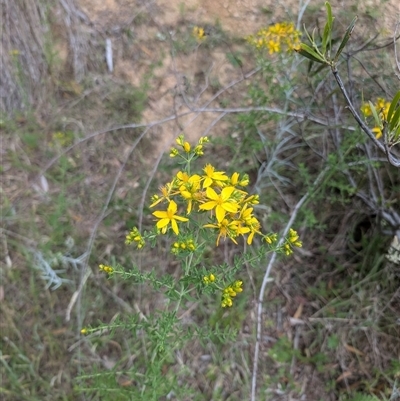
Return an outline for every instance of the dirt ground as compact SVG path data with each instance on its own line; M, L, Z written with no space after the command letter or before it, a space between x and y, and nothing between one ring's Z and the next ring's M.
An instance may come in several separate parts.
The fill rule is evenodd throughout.
M161 37L160 33L167 29L173 42L177 27L184 27L213 25L217 22L232 36L241 38L254 33L262 27L283 20L296 21L299 9L305 2L293 0L278 1L252 0L191 0L183 2L179 0L137 1L132 0L118 1L78 0L77 5L85 14L94 28L110 39L112 44L114 69L112 76L118 80L139 86L151 63L159 61L160 51L164 51L162 63L155 68L156 88L152 92L148 107L144 112L143 119L147 123L165 118L178 110L181 112L188 111L188 105L176 96L181 89L184 80L194 83L198 77L207 77L209 81L217 80L222 87L242 77L227 59L224 53L219 50L204 52L200 44L197 51L186 56L172 57L170 52L164 49L171 44L166 38L157 42L152 39ZM181 120L178 128L175 121L164 125L158 135L161 140L155 150L156 154L168 148L172 139L183 127L188 138L195 140L206 132L208 128L219 115L211 113L203 114L201 119L190 116ZM382 15L380 21L381 28L373 28L393 31L400 11L400 7L397 0L390 0L384 4L384 10L380 9L379 0L358 1L351 9L355 14L364 15L375 12ZM119 36L122 27L133 27L133 34L142 40L138 45L140 53L139 57L124 53ZM206 87L208 83L197 80L197 92L192 94L192 107L196 107L209 101L213 94ZM313 0L307 3L320 16L324 16L324 8L322 2ZM332 2L334 13L343 10L347 2L337 0ZM146 14L150 23L142 25L136 23L140 14ZM357 28L364 31L368 26L363 19ZM149 39L152 44L149 48ZM220 131L224 129L219 126Z

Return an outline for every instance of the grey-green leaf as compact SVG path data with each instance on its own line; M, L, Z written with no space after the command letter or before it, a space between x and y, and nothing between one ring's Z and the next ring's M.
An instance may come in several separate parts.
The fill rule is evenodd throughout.
M347 43L350 38L355 26L356 20L357 22L358 17L357 16L353 18L353 19L346 31L342 41L338 49L334 58L334 62L338 62L337 61L340 55Z
M388 111L387 117L387 121L390 123L392 115L394 112L396 108L398 103L400 100L400 90L399 90L394 97Z
M296 49L296 53L297 52L303 56L311 60L319 63L326 64L325 60L309 46L301 42L300 47L301 45L300 49Z

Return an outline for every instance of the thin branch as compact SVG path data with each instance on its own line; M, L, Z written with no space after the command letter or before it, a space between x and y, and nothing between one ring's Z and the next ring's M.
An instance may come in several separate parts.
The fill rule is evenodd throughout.
M351 101L335 65L331 67L334 76L343 95L347 103L349 109L355 119L361 128L378 148L385 153L388 159L389 163L396 167L400 167L400 159L392 155L389 148L387 144L383 144L376 139L374 134L364 122L359 115L355 109Z
M399 58L397 52L397 48L396 43L397 39L396 38L397 32L399 28L400 24L400 22L399 21L396 25L395 33L394 34L393 39L393 43L395 56L395 60L397 68L399 71L400 74L400 63ZM400 75L398 75L396 74L399 79L400 79Z
M258 370L258 362L260 349L260 345L262 340L262 318L264 294L267 284L271 281L270 276L272 268L276 259L277 253L273 252L266 269L259 295L257 309L257 331L255 347L252 378L251 401L256 401L257 376ZM300 209L312 194L330 168L326 167L318 176L315 181L309 192L306 193L299 201L296 205L286 226L282 233L278 244L278 248L282 246L288 233L294 222Z

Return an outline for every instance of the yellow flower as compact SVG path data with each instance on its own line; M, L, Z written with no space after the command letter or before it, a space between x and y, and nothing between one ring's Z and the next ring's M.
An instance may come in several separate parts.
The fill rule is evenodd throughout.
M99 267L99 269L109 274L111 274L114 270L111 266L100 264Z
M220 171L221 172L215 171L215 169L212 165L208 164L204 167L203 172L204 170L205 174L203 177L204 178L203 187L204 188L210 187L214 182L222 181L226 181L230 178L227 177L224 172Z
M237 280L231 285L227 287L223 290L222 297L221 306L224 307L231 307L233 304L232 298L236 297L237 294L242 292L243 291L242 286L243 282L241 280Z
M370 103L363 103L360 109L362 113L365 117L371 116L372 114L371 108L369 104Z
M275 242L276 242L277 238L277 234L273 233L275 234L266 235L264 236L264 240L269 244L271 244Z
M251 195L242 201L244 202L242 203L248 203L254 205L255 205L259 204L259 195Z
M198 142L199 145L201 145L205 143L209 143L209 139L206 135L205 137L200 137L199 141Z
M150 205L150 209L151 208L155 206L161 202L165 200L170 201L170 196L176 195L179 192L173 192L175 188L174 182L170 182L172 183L168 183L164 186L160 187L160 191L162 195L161 197L155 194L152 198L153 203Z
M269 54L274 54L272 53L278 52L280 51L280 47L279 42L277 42L273 40L269 40L268 44Z
M179 151L175 148L171 148L170 153L170 157L173 158L179 155Z
M179 135L176 139L176 143L182 147L184 146L184 137L183 135Z
M242 287L243 283L241 280L238 280L234 282L232 286L234 291L237 293L241 293L243 291Z
M157 211L153 212L154 216L160 219L155 226L163 232L161 233L165 234L167 230L169 224L171 224L172 229L177 236L179 234L179 230L178 226L177 221L186 222L190 219L176 215L177 209L177 204L172 200L171 200L166 211Z
M218 222L220 222L224 219L226 212L236 213L238 209L238 204L230 198L235 189L234 187L227 187L223 188L220 194L217 194L213 188L209 187L206 190L206 194L209 201L200 205L199 210L210 210L215 209L216 217Z
M209 284L215 281L216 277L215 279L214 273L213 275L212 273L207 276L205 276L203 277L203 281L205 284Z
M194 149L194 153L198 156L200 156L204 154L203 149L203 145L197 145Z
M284 246L284 251L287 256L288 256L293 253L293 251L288 243L287 242Z
M384 106L381 110L381 112L383 119L387 120L387 115L391 104L388 102L386 102Z
M291 228L290 227L288 240L292 246L298 247L302 247L302 242L298 240L299 238L298 232Z
M375 105L375 107L377 111L382 117L383 119L387 119L387 114L390 107L390 102L387 102L385 99L381 98L377 98Z
M237 221L233 221L229 222L226 218L216 224L206 224L202 227L209 228L214 228L219 230L219 232L216 243L217 247L219 245L219 241L221 237L227 238L226 237L228 236L236 245L237 243L235 239L234 238L238 235L236 234L238 222Z
M295 230L291 228L289 230L289 240L291 243L295 243L298 240L299 236Z
M238 225L237 223L237 226L235 230L236 232L236 236L240 235L244 236L243 235L248 233L249 231L250 233L250 229L249 227L245 227L243 226L239 223Z
M188 182L190 177L186 172L179 171L176 175L177 181L177 185L179 186Z
M277 23L267 28L260 29L255 36L251 35L245 38L253 46L258 49L269 49L270 54L281 52L283 47L286 51L290 52L295 49L299 48L301 32L296 30L293 23L282 22L284 23Z
M244 228L239 227L237 231L238 234L246 233L251 232L247 239L247 245L251 245L255 234L261 234L260 229L261 226L258 220L254 217L253 212L253 208L249 208L247 203L245 203L241 210L239 214L238 220L247 226Z
M382 109L385 107L385 99L381 98L377 98L375 105L375 106L377 110Z
M139 231L136 227L133 227L132 229L126 237L125 244L129 245L130 244L134 242L138 243L137 244L137 248L140 249L145 245L145 241L141 235Z
M247 203L246 202L240 211L239 215L238 220L242 221L246 223L251 221L252 216L253 208L249 208Z
M230 179L230 182L232 186L237 186L246 187L249 183L249 178L247 174L245 174L240 180L239 177L239 173L235 172L236 173L233 173Z
M203 28L195 26L192 32L194 36L195 36L198 41L201 41L205 39L205 32Z
M376 139L380 139L382 136L383 135L382 130L380 127L374 127L373 129L372 127L372 132L376 133L375 134Z
M230 181L231 185L234 186L238 185L239 179L239 173L236 172L232 174Z
M233 301L232 300L229 296L229 294L223 294L222 298L221 305L223 308L227 307L231 307L233 305Z
M187 210L187 214L191 213L193 201L198 201L199 197L200 183L201 177L195 174L195 175L185 177L185 182L183 179L182 184L179 188L180 194L188 203ZM177 177L180 178L179 173L178 173Z

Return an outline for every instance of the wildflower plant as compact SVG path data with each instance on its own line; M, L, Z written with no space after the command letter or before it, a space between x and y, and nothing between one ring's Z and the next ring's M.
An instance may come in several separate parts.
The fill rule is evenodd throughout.
M267 49L270 54L285 52L290 52L300 47L300 40L301 32L295 29L294 24L290 22L282 22L260 29L255 35L251 35L246 37L247 42L255 48L259 50Z
M192 31L193 36L194 36L199 43L203 41L206 37L206 35L205 31L203 27L194 26L194 27Z
M202 137L194 147L185 140L183 134L176 139L177 147L171 148L170 157L177 158L181 168L166 185L161 186L158 194L154 194L151 198L150 209L156 209L152 214L154 218L154 228L152 232L146 232L142 235L137 227L133 227L126 237L125 244L135 244L138 250L143 248L148 241L155 245L157 237L165 235L172 239L170 252L183 262L183 275L191 276L200 263L202 254L207 243L212 239L217 248L223 241L230 241L238 246L240 241L252 245L256 237L265 245L268 251L273 250L289 256L293 251L293 247L303 246L296 231L291 229L287 239L280 247L276 248L277 234L263 234L261 225L254 212L254 206L259 203L259 196L245 191L249 183L249 175L235 172L230 175L208 163L199 171L193 172L193 164L204 152L204 145L209 142L208 137ZM224 271L209 274L207 268L202 267L207 274L203 275L202 284L207 285L213 284L216 291L221 291L220 305L225 308L233 305L233 298L242 291L243 282L239 280L226 280ZM109 274L122 274L118 267L100 265L100 269ZM186 287L185 291L193 291Z
M262 226L255 213L255 208L259 201L258 195L249 193L247 188L250 184L248 175L235 172L229 174L210 164L205 164L202 168L198 168L197 159L203 155L205 146L209 141L207 137L202 137L195 146L190 145L181 134L176 141L177 146L171 149L170 157L176 159L180 168L151 198L149 205L154 226L152 230L142 232L134 226L126 236L125 243L129 246L135 246L139 252L148 247L157 247L160 240L170 244L170 254L182 265L177 277L156 270L143 272L137 267L126 269L119 265L100 264L99 269L114 280L120 278L136 284L148 283L155 291L163 292L167 300L164 310L147 317L146 324L138 320L127 322L117 319L111 324L95 327L86 326L81 331L82 335L90 335L99 332L128 329L133 331L144 330L152 342L151 350L152 360L162 364L165 359L171 357L171 352L182 347L182 343L195 335L187 333L178 316L187 301L200 301L204 298L212 299L216 310L224 310L234 307L238 298L246 291L246 283L242 269L244 264L257 267L267 254L274 251L289 256L295 247L301 247L302 244L296 231L292 229L285 240L278 243L278 235L274 233L263 234ZM217 248L227 241L237 246L249 246L257 244L258 252L248 253L244 252L234 260L233 265L226 263L219 266L213 266L205 252L209 252L211 246ZM220 338L230 338L234 332L228 327L223 329L216 326L213 334ZM204 340L210 335L197 331L199 338Z
M371 101L363 103L360 109L368 123L368 117L373 117L375 124L371 131L375 133L376 139L380 139L383 135L385 131L386 135L386 141L388 141L390 146L400 143L400 106L399 102L400 98L400 90L394 97L393 101L390 102L385 99L380 97L376 99L375 103L369 102Z

